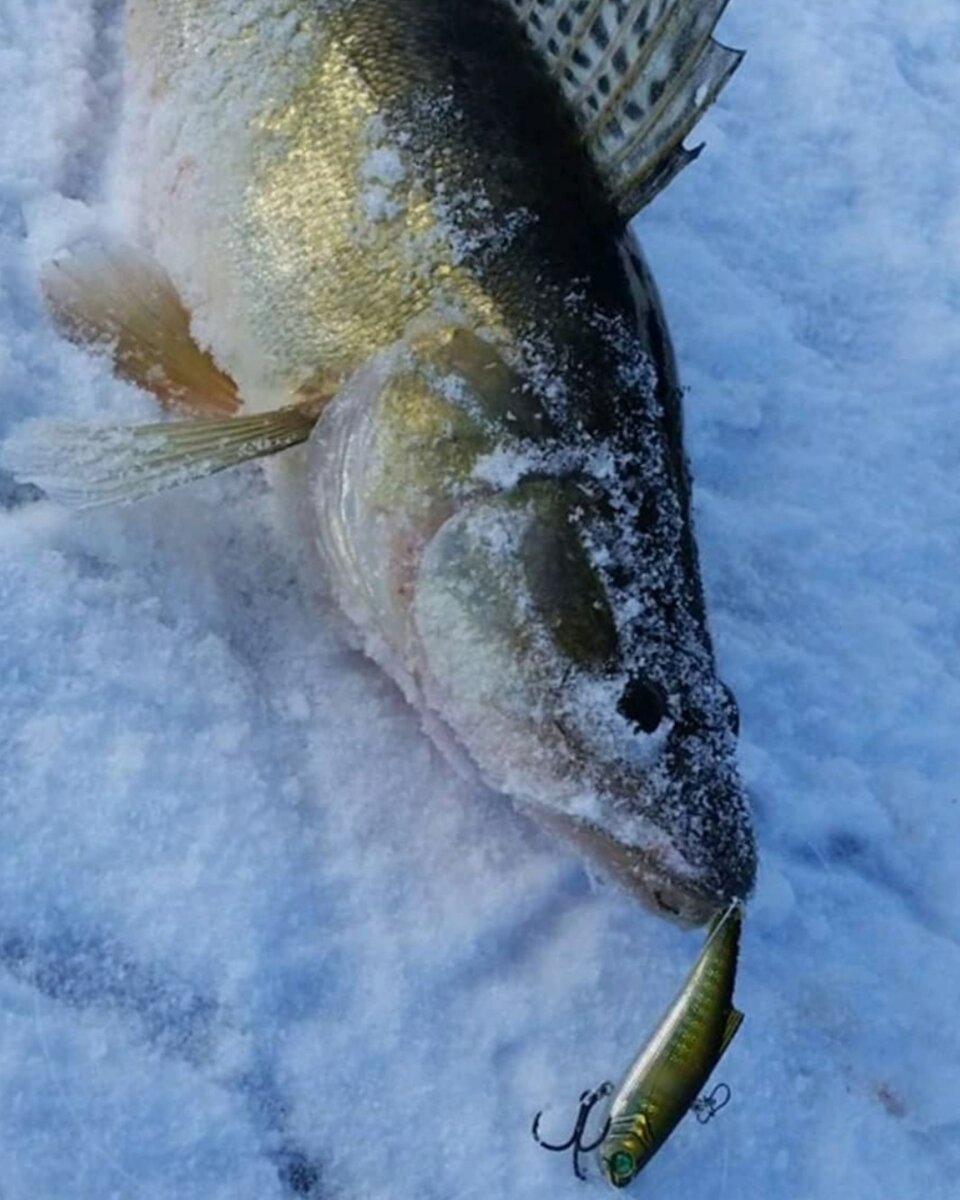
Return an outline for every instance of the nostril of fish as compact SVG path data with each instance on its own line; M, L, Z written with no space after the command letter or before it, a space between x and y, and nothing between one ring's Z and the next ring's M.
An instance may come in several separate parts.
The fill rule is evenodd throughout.
M640 728L644 733L651 734L657 730L667 713L666 699L662 690L658 685L642 676L636 676L628 682L621 696L618 707L621 714Z

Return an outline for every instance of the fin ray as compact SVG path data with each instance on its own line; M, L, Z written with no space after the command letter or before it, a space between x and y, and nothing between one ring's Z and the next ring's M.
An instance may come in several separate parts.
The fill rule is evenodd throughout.
M684 148L683 141L738 67L743 54L724 46L712 36L729 0L508 0L527 37L558 84L579 125L587 148L625 219L630 217L664 188L700 151Z
M54 501L69 507L87 508L116 503L128 503L210 475L254 458L276 453L308 439L322 404L312 399L259 415L221 420L204 419L153 424L92 426L40 420L26 423L5 442L0 451L0 462L20 480L35 483Z
M212 417L230 416L240 408L235 382L218 367L209 353L200 348L190 330L190 316L167 274L148 256L134 248L88 239L69 247L44 267L41 284L47 306L61 335L80 345L102 345L110 350L117 375L154 395L165 408Z

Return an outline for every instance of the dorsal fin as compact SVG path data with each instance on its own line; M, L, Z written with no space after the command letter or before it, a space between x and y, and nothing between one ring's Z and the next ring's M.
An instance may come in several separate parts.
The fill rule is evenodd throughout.
M506 0L573 110L587 148L624 217L628 219L660 192L684 166L696 157L701 147L687 150L682 143L742 60L742 53L723 46L711 35L729 0Z

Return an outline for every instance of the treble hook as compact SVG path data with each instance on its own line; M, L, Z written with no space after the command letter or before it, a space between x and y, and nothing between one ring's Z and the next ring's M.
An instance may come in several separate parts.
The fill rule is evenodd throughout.
M610 1118L605 1122L603 1130L599 1137L589 1145L585 1145L582 1140L590 1114L597 1103L612 1091L613 1084L608 1080L595 1090L582 1092L579 1101L579 1113L572 1133L565 1143L558 1145L545 1142L539 1135L539 1126L542 1115L542 1110L535 1115L532 1126L532 1134L536 1142L545 1149L555 1152L563 1152L572 1147L574 1172L580 1180L586 1180L586 1174L581 1170L579 1156L596 1150L607 1136L610 1128Z
M711 1092L695 1100L691 1107L695 1114L698 1122L703 1125L707 1124L731 1101L732 1093L728 1085L724 1083L718 1083Z

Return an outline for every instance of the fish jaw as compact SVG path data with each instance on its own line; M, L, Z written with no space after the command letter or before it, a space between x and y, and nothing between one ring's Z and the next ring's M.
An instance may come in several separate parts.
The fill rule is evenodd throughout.
M610 834L595 824L572 815L539 807L531 811L533 818L576 846L607 875L611 877L652 912L683 928L692 928L706 924L722 907L725 897L721 892L700 883L690 869L662 838L652 837L648 845L632 845Z
M757 866L757 849L750 821L749 809L736 768L728 731L703 731L698 735L675 729L668 732L662 754L656 758L649 770L634 765L605 775L598 784L599 802L593 807L598 816L579 810L537 810L538 819L576 846L600 868L655 913L685 928L703 925L734 901L745 901L753 890ZM687 753L680 759L674 741ZM698 750L690 754L688 743L694 742ZM665 770L664 761L673 759L673 765Z

